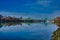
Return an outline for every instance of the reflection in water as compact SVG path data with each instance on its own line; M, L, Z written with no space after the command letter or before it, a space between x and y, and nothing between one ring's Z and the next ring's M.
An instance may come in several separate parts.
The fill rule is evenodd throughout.
M3 26L0 22L0 28Z
M34 28L32 27L32 29L29 29L29 30L27 28L20 32L21 33L23 32L23 33L26 33L29 34L27 35L25 34L27 37L24 36L22 33L23 37L26 38L26 39L29 38L29 39L32 39L32 38L35 39L35 38L38 39L38 40L41 39L41 40L45 40L45 39L42 38L46 38L46 40L48 40L48 38L47 37L48 35L51 35L49 34L48 28L50 29L51 27L46 27L46 29L43 26L41 27L41 26L39 26L40 24L36 26L39 26L39 28L37 27L35 28L35 25ZM5 22L5 23L2 23L0 22L0 28L3 27L3 25L6 25L6 26L11 26L12 24L14 27L15 25L21 25L22 26L23 23L22 22ZM58 38L60 38L59 36L60 36L59 31L60 31L60 28L59 28L54 32L54 34L52 35L53 37L52 37L52 40L58 40ZM33 24L33 23L26 22L26 24L30 25L30 24ZM45 24L45 25L48 25L47 23L40 22L43 23L42 25ZM28 37L28 35L32 35L30 37ZM46 35L45 35L46 32ZM34 29L36 29L34 30ZM43 36L41 37L41 36ZM50 24L49 25L50 25ZM9 29L10 30L10 29ZM5 31L5 30L4 31ZM16 30L15 30L16 31ZM27 30L28 30L28 31ZM17 33L18 34L18 33ZM7 35L7 34L6 34ZM11 34L12 35L12 34ZM20 34L19 34L20 35ZM59 39L60 40L60 39Z
M4 26L2 25L8 26L12 26L19 25L23 26L21 25L24 23L28 25L36 23L44 23L42 24L46 25L48 24L44 22L3 22L5 23L0 22L0 28Z
M34 24L30 26L23 25L22 23L1 23L1 25L8 25L8 24L11 24L11 25L9 25L9 27L6 26L4 27L4 26L2 26L2 28L0 28L1 31L3 32L0 32L0 33L2 33L2 34L0 34L0 36L3 39L4 36L4 39L8 39L9 38L9 39L19 39L22 40L22 39L26 39L26 40L50 40L50 36L53 30L51 26L52 26L51 24L46 25L49 27L45 27L44 24L46 24L46 23L36 23L36 24L35 23L25 23L30 25L30 24ZM11 25L16 25L19 24L19 25L22 24L22 26L11 26ZM51 25L51 26L48 26L48 25ZM50 31L50 30L52 30ZM46 34L46 35L45 35ZM2 35L3 35L3 36ZM11 36L10 36L11 35ZM2 36L2 37L1 36Z

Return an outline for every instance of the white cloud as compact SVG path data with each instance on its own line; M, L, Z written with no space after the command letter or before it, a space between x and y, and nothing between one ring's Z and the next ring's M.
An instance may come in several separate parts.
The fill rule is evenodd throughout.
M24 19L25 18L29 17L38 19L48 17L49 18L53 18L53 19L57 17L58 16L60 16L60 10L56 10L50 14L40 13L21 13L9 12L2 12L4 11L0 12L1 15L6 16L10 16L17 17L21 17L21 15Z
M60 10L56 10L55 12L54 10L53 16L55 17L60 16Z
M60 16L60 10L56 10L50 14L46 15L48 18L52 18L53 19L59 16Z
M49 4L53 1L49 0L38 0L37 3L43 6L49 6Z

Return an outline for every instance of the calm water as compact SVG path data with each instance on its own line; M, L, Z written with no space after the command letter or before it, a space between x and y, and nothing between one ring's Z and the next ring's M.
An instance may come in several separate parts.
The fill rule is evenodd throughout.
M53 35L55 35L53 33L57 30L58 26L54 25L56 24L48 23L43 24L45 23L26 23L18 24L12 25L14 24L10 25L6 23L1 26L3 27L0 27L0 40L51 40Z
M54 36L55 31L58 29L58 26L54 24L50 23L18 23L16 24L12 23L14 24L8 23L6 23L1 25L1 22L0 25L0 40L51 40ZM13 13L14 14L10 13L10 15L7 11L7 13L0 13L1 14L5 16L11 16L20 17L21 16L26 18L27 17L36 18L34 19L38 18L38 19L46 17L51 18L53 18L57 16L59 15L51 14L31 14L33 15L29 14L25 14L24 13L22 14L21 14L17 13L19 14L15 13L17 14ZM19 16L16 16L17 15ZM47 15L48 16L46 16L46 15ZM54 16L53 17L53 15L54 15Z

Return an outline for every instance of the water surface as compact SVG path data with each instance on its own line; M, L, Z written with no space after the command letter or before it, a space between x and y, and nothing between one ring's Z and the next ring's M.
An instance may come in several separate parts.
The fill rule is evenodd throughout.
M5 24L4 23L0 29L0 39L5 40L51 40L52 38L53 33L57 30L58 26L54 25L56 24L48 23L21 23L23 24L18 24L12 25L14 24L11 25Z

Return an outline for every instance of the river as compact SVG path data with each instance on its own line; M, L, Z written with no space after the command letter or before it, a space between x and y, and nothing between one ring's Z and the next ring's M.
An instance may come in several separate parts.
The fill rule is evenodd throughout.
M58 29L58 26L55 24L48 22L49 23L45 23L41 22L43 23L16 23L18 24L14 23L13 24L11 23L3 23L5 24L1 23L0 24L0 40L54 40L54 37L55 33L54 35L55 31L59 30ZM35 15L37 14L33 15L29 14L28 16L28 13L26 17L26 14L15 14L15 15L11 13L11 15L8 13L5 14L1 13L0 14L2 14L4 16L9 16L20 17L21 16L26 18L29 17L33 18L37 19L35 18L39 19L44 17L48 17L44 14L45 15L40 14L42 15ZM51 18L53 18L52 15ZM17 15L19 16L16 16ZM48 16L49 18L49 15ZM57 37L57 39L58 39L58 38Z

